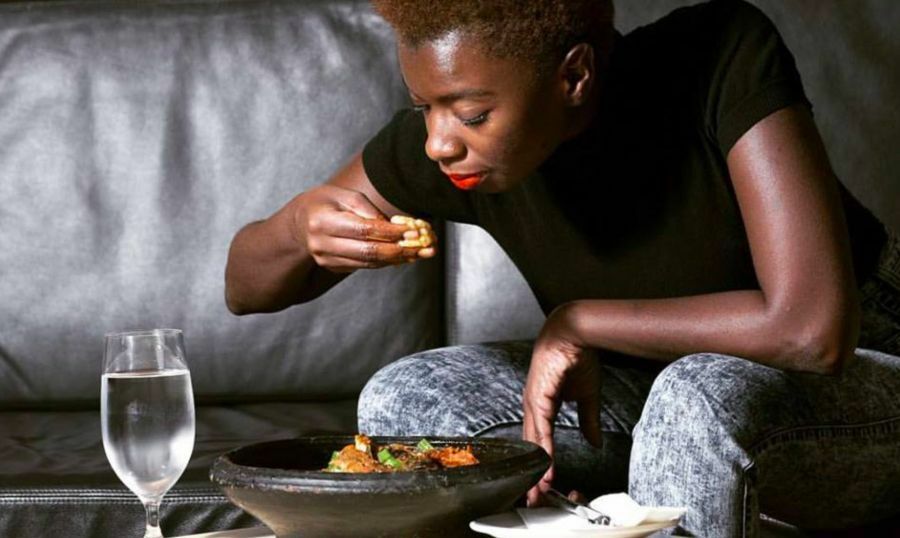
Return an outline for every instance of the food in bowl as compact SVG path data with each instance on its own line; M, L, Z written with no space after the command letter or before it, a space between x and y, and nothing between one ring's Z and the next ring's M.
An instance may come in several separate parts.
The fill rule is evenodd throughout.
M414 446L397 443L376 446L368 436L359 434L354 436L354 443L346 445L339 451L334 452L324 471L339 473L380 473L385 472L438 470L479 464L478 460L475 456L470 445L462 448L451 446L436 449L427 439L422 439Z

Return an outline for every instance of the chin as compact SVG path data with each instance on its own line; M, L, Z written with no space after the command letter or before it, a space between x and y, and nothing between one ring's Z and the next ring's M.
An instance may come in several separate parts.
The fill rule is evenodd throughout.
M475 190L480 193L491 194L501 193L510 190L503 186L485 182L477 186Z
M476 189L478 192L492 194L503 193L511 190L520 184L523 180L519 179L513 179L506 175L500 175L495 172L489 175Z
M481 184L476 190L479 192L486 194L498 194L510 191L516 186L515 184L511 185L507 184L500 185L492 184Z

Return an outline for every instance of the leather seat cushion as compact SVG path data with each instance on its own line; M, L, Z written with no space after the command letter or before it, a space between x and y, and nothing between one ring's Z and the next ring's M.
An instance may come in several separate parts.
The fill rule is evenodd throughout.
M0 430L10 434L0 437L0 526L8 536L142 536L144 521L143 509L137 499L115 476L106 458L102 442L99 410L66 412L0 412ZM197 408L197 430L194 450L188 469L163 500L162 525L164 535L173 536L260 525L258 521L230 503L208 479L209 468L218 455L242 445L276 439L315 434L353 432L356 428L356 400L323 403L260 403L230 406L201 406Z

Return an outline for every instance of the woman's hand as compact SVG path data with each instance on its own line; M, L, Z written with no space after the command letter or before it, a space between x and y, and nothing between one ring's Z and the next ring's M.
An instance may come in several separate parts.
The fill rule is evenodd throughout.
M571 322L567 319L568 309L564 304L550 315L544 325L535 345L523 397L524 408L523 439L536 443L545 449L552 458L554 454L553 439L553 424L561 403L565 401L576 401L580 427L585 438L593 445L598 446L602 443L599 424L600 402L600 368L595 352L580 343L573 331ZM538 484L527 493L528 506L535 506L539 501L541 492L549 488L554 476L554 468L552 465Z
M277 311L316 299L356 269L381 267L435 256L434 237L428 224L418 220L398 219L398 223L391 223L385 215L396 217L403 212L383 198L374 187L365 172L359 152L325 184L298 195L269 217L246 225L233 238L229 251L225 274L226 303L230 311L239 315Z
M375 268L403 263L434 256L435 250L433 246L424 248L398 245L410 231L406 225L391 223L381 211L361 192L327 184L302 194L302 203L296 203L293 215L293 234L295 239L305 245L307 251L317 265L336 273L348 273L363 268Z

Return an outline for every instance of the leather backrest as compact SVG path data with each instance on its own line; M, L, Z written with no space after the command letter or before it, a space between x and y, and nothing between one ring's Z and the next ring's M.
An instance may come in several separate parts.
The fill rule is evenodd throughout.
M269 1L173 2L34 3L0 5L0 408L98 399L103 334L110 331L156 327L183 327L196 393L206 400L342 398L355 395L374 370L392 359L443 342L441 295L441 261L354 275L323 298L278 314L237 318L225 310L222 273L231 236L245 223L268 216L296 194L324 180L406 102L389 28L361 1Z
M0 5L0 391L0 407L97 398L102 333L112 330L154 326L184 327L196 390L207 398L327 398L353 395L377 366L411 351L442 344L442 314L450 343L536 336L543 318L524 281L496 244L479 229L453 225L446 232L446 312L440 312L441 262L355 275L320 300L280 314L234 318L224 310L221 275L229 239L243 223L269 215L291 196L324 179L406 101L394 58L389 30L362 1L165 2ZM894 229L900 229L900 182L893 180L900 165L900 126L894 104L900 101L900 35L893 31L900 7L894 0L790 2L755 0L774 21L795 55L836 172L859 198ZM625 32L691 0L631 0L617 3L617 25Z

